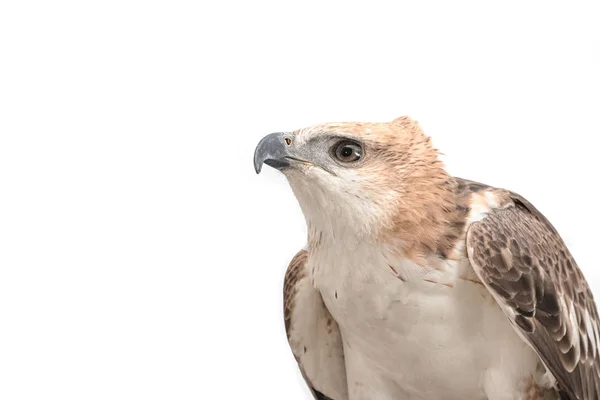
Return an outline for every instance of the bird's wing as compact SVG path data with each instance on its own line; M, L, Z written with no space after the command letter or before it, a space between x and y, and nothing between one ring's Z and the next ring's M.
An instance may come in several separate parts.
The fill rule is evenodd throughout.
M471 225L467 234L467 252L474 270L500 306L517 332L536 352L557 381L562 396L572 400L591 400L600 398L600 361L599 318L592 294L584 277L562 239L549 221L526 200L519 195L511 194L514 205L507 208L493 210L482 220Z
M338 325L327 310L320 294L313 286L309 266L308 253L303 249L292 260L285 275L284 290L284 317L286 330L290 346L299 366L304 379L317 400L348 400L345 366L342 343Z

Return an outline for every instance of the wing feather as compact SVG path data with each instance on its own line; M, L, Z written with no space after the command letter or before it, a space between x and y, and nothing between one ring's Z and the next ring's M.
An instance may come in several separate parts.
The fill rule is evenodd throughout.
M482 220L471 225L467 234L467 249L470 261L476 273L497 301L510 321L537 353L557 381L562 397L573 400L597 400L600 396L600 368L599 321L597 309L590 289L582 273L557 231L543 215L521 196L512 193L513 206L507 208L493 210Z
M312 286L308 264L308 253L303 249L292 260L285 275L284 286L284 320L289 343L298 364L303 377L316 400L348 400L343 350L339 328L327 310L319 292Z

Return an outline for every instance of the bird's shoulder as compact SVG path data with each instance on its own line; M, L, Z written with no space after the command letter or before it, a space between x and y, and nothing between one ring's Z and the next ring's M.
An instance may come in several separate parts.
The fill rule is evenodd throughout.
M342 341L338 325L325 306L320 294L313 285L309 260L309 254L307 250L301 250L294 256L287 269L284 280L284 318L286 331L290 347L305 380L315 399L320 400L343 400L348 398L347 393L346 377Z

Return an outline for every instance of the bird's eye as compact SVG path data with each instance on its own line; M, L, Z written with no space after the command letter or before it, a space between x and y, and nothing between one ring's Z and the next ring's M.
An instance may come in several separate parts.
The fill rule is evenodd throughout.
M355 162L359 160L362 156L362 147L358 143L351 141L345 140L341 142L334 146L333 151L334 156L340 161L346 163Z

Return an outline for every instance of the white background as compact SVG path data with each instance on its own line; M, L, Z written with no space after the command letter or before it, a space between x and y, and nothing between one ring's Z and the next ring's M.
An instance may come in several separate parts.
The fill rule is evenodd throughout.
M264 1L227 2L121 1L3 1L0 5L0 399L305 399L309 398L286 342L282 317L282 281L286 264L305 241L304 220L284 178L270 168L257 177L252 168L253 148L263 135L327 121L386 121L405 114L417 119L442 151L451 174L515 190L528 198L550 218L564 236L594 290L600 295L598 256L598 137L600 133L600 16L590 2L498 2L494 3L422 2L371 3L357 6L347 3Z

